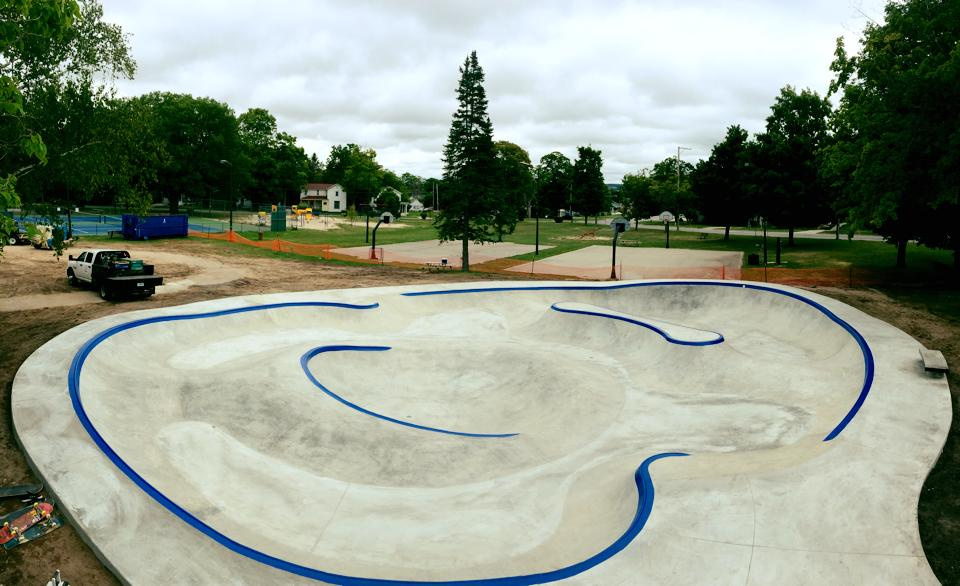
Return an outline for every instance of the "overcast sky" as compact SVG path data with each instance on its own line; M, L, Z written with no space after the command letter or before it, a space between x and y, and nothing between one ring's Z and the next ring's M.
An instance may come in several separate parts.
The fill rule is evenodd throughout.
M603 151L605 180L617 184L625 173L648 167L685 147L684 160L704 159L729 125L739 124L752 133L761 130L774 98L785 84L826 93L836 37L845 36L848 50L856 50L866 19L883 20L883 0L653 0L573 2L554 0L527 2L495 0L451 1L189 0L102 0L106 20L120 25L128 35L139 70L134 80L118 83L122 96L169 90L229 103L236 113L262 106L276 116L280 129L296 136L306 151L325 159L332 145L352 142L377 150L379 163L396 172L438 177L442 171L441 152L456 105L457 69L474 48L483 69L495 139L513 141L528 151L534 163L555 149L574 159L577 145L590 145Z

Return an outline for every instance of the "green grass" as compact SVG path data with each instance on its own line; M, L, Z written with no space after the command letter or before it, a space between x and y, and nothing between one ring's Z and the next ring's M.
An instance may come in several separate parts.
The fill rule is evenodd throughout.
M844 269L850 266L866 269L893 269L896 259L896 248L888 243L871 241L797 238L795 246L789 247L783 237L781 263L783 268L812 269ZM536 258L541 259L594 245L611 245L612 232L608 225L592 224L592 218L585 226L582 221L557 223L551 220L540 220L539 225L541 252ZM703 233L670 229L670 247L686 249L743 252L745 266L748 254L756 253L762 257L762 236L732 236L726 241L719 235L709 234L705 239ZM324 231L306 230L287 231L282 233L264 232L264 239L279 238L293 242L313 244L327 243L340 247L358 247L370 244L364 241L365 229L361 226ZM377 235L377 245L436 239L437 235L431 221L405 217L399 221L408 227L401 229L379 229ZM927 272L952 263L950 251L910 245L907 254L908 272ZM630 230L620 235L618 246L664 248L664 232L657 230ZM529 219L518 224L514 232L504 237L505 241L533 245L536 240L536 222ZM772 263L775 259L776 238L767 237L768 261ZM242 236L256 240L257 231L243 231ZM522 260L534 259L533 252L513 257ZM591 233L604 240L591 238Z

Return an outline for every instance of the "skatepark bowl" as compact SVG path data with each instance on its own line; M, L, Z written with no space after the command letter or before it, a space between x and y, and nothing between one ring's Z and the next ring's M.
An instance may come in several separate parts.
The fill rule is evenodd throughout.
M114 315L87 322L48 342L26 361L14 379L13 424L27 455L81 535L125 583L533 584L560 581L577 584L822 583L936 583L919 542L915 508L923 481L939 455L950 424L950 398L945 379L925 373L918 359L918 343L902 332L841 303L795 288L728 281L643 281L618 283L514 282L374 288L241 297Z

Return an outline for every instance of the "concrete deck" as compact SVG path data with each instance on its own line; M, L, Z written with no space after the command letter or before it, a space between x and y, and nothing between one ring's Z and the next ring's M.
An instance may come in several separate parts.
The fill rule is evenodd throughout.
M45 344L23 364L13 384L14 427L29 458L81 534L126 583L356 584L441 581L512 585L561 580L574 584L936 583L919 543L915 508L923 480L938 456L950 425L950 393L944 378L924 373L915 341L902 332L843 304L795 289L749 283L699 281L616 283L494 283L363 289L242 297L110 316L80 325Z
M620 280L635 279L693 278L740 279L743 253L705 250L621 247L617 248L616 274ZM575 276L590 279L604 280L609 278L611 273L612 247L595 245L509 268L508 271L532 274Z

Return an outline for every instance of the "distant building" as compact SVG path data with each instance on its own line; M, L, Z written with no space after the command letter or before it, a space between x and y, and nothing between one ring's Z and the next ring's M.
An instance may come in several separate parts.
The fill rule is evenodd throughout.
M410 201L405 204L409 209L405 211L414 212L420 212L424 211L424 205L415 197L411 197Z
M318 183L309 183L301 190L300 203L300 207L311 207L322 212L340 212L346 210L346 193L340 184Z

